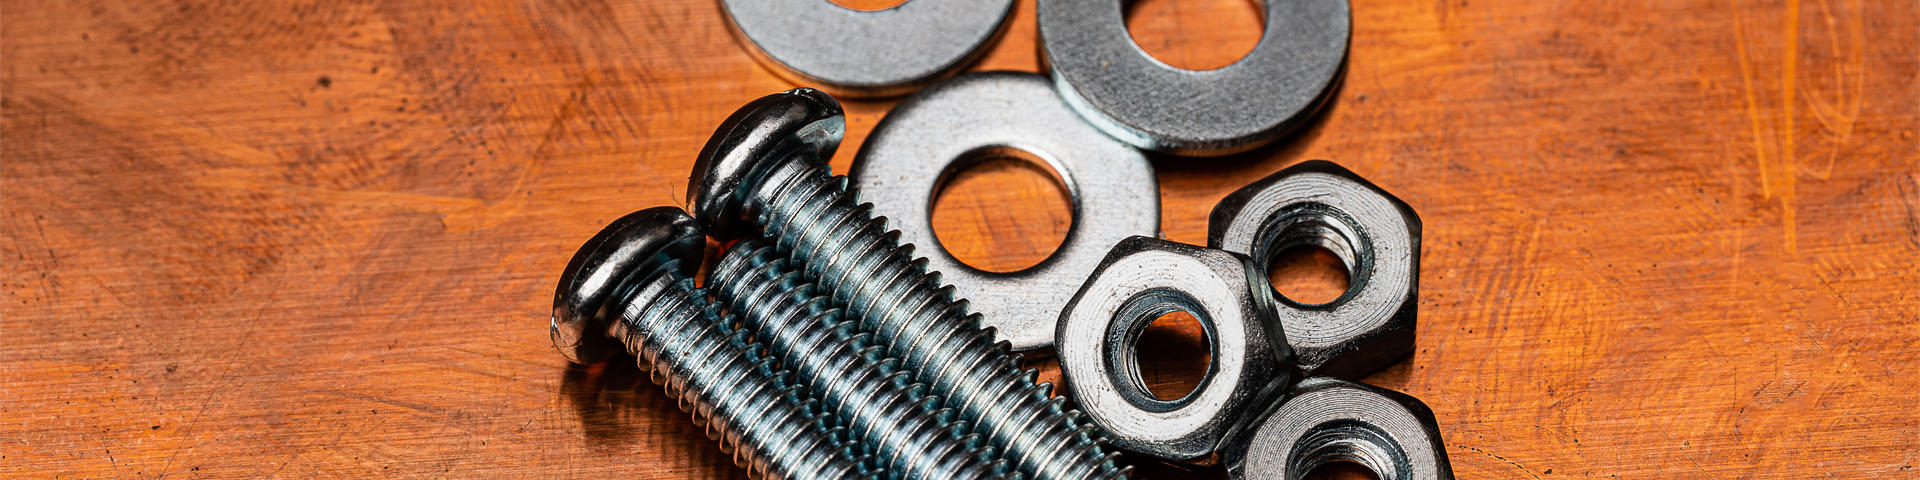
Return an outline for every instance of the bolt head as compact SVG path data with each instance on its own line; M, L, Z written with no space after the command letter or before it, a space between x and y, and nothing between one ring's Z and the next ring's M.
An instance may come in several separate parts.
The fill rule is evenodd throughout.
M699 154L689 179L687 203L703 228L717 238L733 239L751 230L746 203L763 176L779 163L797 158L792 152L808 153L823 163L833 155L844 133L844 116L839 103L826 93L811 88L800 88L759 98L743 106L722 122Z
M618 341L608 335L608 326L618 301L613 297L669 261L679 260L677 267L682 274L691 276L698 271L705 248L705 238L692 217L676 207L654 207L633 212L614 221L582 245L569 262L561 276L555 293L550 331L553 344L567 359L576 363L591 364L604 361L621 349Z

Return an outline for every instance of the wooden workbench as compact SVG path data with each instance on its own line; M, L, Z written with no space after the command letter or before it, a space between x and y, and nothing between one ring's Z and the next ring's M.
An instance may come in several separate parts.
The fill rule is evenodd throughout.
M577 246L606 222L640 207L682 203L689 164L713 127L739 103L791 85L761 68L730 38L714 1L481 0L456 6L417 1L62 2L7 0L0 9L0 109L5 110L0 157L0 477L205 478L417 476L697 478L740 475L725 455L629 364L571 368L549 345L546 326L556 275ZM1417 354L1367 381L1422 397L1437 412L1454 467L1462 478L1920 478L1920 142L1920 3L1898 0L1652 2L1499 0L1355 1L1349 74L1331 109L1306 131L1278 146L1227 159L1157 158L1166 238L1203 243L1207 210L1228 191L1302 159L1326 158L1352 168L1414 205L1426 223ZM1009 203L1061 203L1048 181L1016 166L969 173L942 203L942 236L983 267L1010 269L1043 258L1069 224L1064 208L1008 208ZM1259 26L1244 2L1145 0L1131 22L1142 46L1181 66L1219 66L1250 48ZM976 68L1037 71L1032 2L1020 2L1008 32ZM840 169L892 102L849 102L849 140L833 163Z

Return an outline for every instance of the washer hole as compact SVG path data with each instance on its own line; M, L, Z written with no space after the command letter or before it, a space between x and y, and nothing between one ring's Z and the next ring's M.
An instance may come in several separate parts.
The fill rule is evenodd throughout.
M833 4L856 11L880 11L896 7L902 5L909 0L828 0Z
M1073 218L1072 198L1059 175L1043 158L1025 150L1004 146L976 148L964 154L937 180L930 210L934 236L947 253L967 266L988 272L1007 273L1028 269L1047 259L1061 246L1071 229Z
M1127 29L1135 44L1154 58L1173 67L1190 70L1213 70L1233 64L1251 52L1259 42L1264 31L1264 7L1258 0L1134 0L1123 6Z
M1321 204L1305 204L1292 207L1271 217L1261 229L1254 259L1266 267L1270 283L1282 300L1301 306L1328 306L1340 301L1359 289L1369 268L1371 259L1369 247L1353 226L1354 222L1339 211Z
M1289 478L1372 478L1396 480L1406 478L1412 470L1404 450L1399 444L1377 427L1355 420L1347 419L1324 423L1311 429L1295 443L1289 456L1288 474Z
M1147 391L1159 400L1174 401L1189 395L1198 388L1212 362L1211 349L1202 326L1193 314L1185 311L1173 311L1161 315L1148 324L1138 340L1135 359Z

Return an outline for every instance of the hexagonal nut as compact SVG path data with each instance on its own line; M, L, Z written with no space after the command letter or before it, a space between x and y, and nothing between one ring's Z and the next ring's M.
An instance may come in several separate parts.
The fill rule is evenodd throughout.
M1303 479L1320 466L1335 462L1350 462L1371 470L1377 478L1400 480L1434 480L1454 478L1434 414L1422 401L1403 393L1327 377L1305 379L1288 392L1284 401L1259 419L1223 451L1230 479Z
M1349 287L1343 295L1325 304L1305 304L1276 293L1279 320L1297 356L1303 377L1322 376L1355 379L1381 369L1413 352L1416 325L1421 221L1409 205L1345 168L1326 161L1307 161L1255 182L1225 197L1210 214L1209 246L1250 256L1263 273L1278 255L1295 247L1316 246L1338 255L1349 271Z
M1290 379L1293 355L1282 332L1276 330L1271 288L1254 264L1243 255L1136 235L1117 243L1062 313L1056 341L1065 387L1089 419L1106 431L1112 444L1120 449L1167 460L1204 465L1218 463L1217 452L1224 440L1234 435L1251 408L1271 403ZM1140 336L1157 317L1177 311L1189 313L1201 324L1211 355L1211 364L1197 388L1179 399L1162 400L1146 389L1136 358Z

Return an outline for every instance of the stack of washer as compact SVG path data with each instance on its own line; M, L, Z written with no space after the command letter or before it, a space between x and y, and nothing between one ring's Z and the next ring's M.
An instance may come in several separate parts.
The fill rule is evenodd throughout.
M1124 25L1121 1L1040 0L1039 31L1051 76L999 71L947 77L970 64L1004 29L1012 0L915 0L881 11L854 11L819 0L721 0L735 33L771 70L849 97L907 95L871 133L839 187L820 179L843 128L835 101L818 92L792 91L749 104L720 127L700 158L688 196L704 233L740 241L714 267L706 287L681 294L717 300L730 354L767 363L769 382L796 391L791 401L819 403L818 429L845 430L828 443L851 453L838 473L895 478L982 476L1041 478L1115 477L1127 474L1098 444L1177 464L1224 467L1235 478L1298 478L1330 462L1353 462L1387 479L1452 478L1432 412L1412 396L1351 382L1409 356L1414 346L1421 222L1410 206L1355 174L1329 162L1310 160L1228 195L1211 213L1208 248L1160 240L1157 180L1144 150L1175 156L1215 156L1255 149L1291 132L1316 114L1338 88L1346 59L1350 19L1346 0L1264 1L1265 34L1248 56L1219 70L1195 71L1166 66L1135 46ZM1028 152L1053 169L1072 200L1073 226L1054 255L1026 270L998 274L969 267L941 248L930 223L933 194L950 175L1008 148ZM607 311L659 303L632 296L653 291L633 283L661 275L661 263L697 272L701 258L611 261L638 252L659 256L678 216L649 209L650 227L624 217L581 248L556 294L555 343L575 361L598 361L577 353L593 330L612 328L691 405L723 403L732 392L721 386L700 393L691 368L658 363L713 356L677 338L632 338L645 324L610 322ZM1165 401L1148 392L1134 358L1140 336L1154 319L1176 310L1194 315L1207 339L1211 363L1199 386L1181 398ZM1011 418L1032 408L991 406L977 391L1007 388L948 370L1019 360L1011 350L1056 349L1067 388L1062 397L1049 397L1044 384L1000 395L1037 396L1034 418ZM1279 253L1301 246L1323 247L1344 261L1352 286L1334 301L1309 305L1280 296L1267 282L1266 265ZM772 477L807 476L788 439L755 437L753 420L696 411L750 470ZM897 409L939 418L932 422L880 417L871 400L845 398L857 382L843 374L894 377L893 393L860 393L929 407ZM944 340L916 321L949 324L950 335L1004 342L981 360L949 350L914 350ZM811 356L808 325L856 354L844 362ZM903 302L938 300L942 315L901 319L901 332L885 318ZM855 278L895 263L909 265L889 279ZM932 428L954 431L950 438L913 440ZM1032 384L1032 372L1014 366L1006 374ZM916 297L908 288L941 292Z

